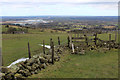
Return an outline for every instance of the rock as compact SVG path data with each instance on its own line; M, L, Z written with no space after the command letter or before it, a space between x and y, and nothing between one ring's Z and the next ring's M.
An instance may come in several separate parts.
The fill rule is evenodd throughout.
M24 73L25 77L30 76L32 74L28 71L30 70L25 69Z
M27 65L32 65L35 61L35 59L34 58L30 58L32 59L27 60Z
M46 66L49 66L49 63L46 63Z
M17 65L13 65L9 68L15 71L18 71L20 69Z
M19 69L24 70L25 68L20 64L18 65Z
M48 60L51 59L51 55L44 55L44 58Z
M43 63L47 63L49 61L47 59L41 58L40 57L40 62Z
M35 64L35 67L38 68L40 66L37 64Z
M20 70L17 72L23 74L24 72L24 70Z
M82 51L78 54L84 55L85 54L85 50L80 50Z
M5 74L4 73L0 73L0 77L5 76Z
M39 62L36 64L40 65L42 63Z
M52 63L52 59L50 59L49 58L48 63Z
M35 70L35 74L39 73L37 72L39 71Z
M28 66L26 67L29 71L33 70L31 68L31 66Z
M10 73L10 69L6 67L2 67L1 69L2 71L0 72L5 73Z
M46 69L44 68L46 68L46 64L45 63L41 64L44 66L42 68Z
M39 66L39 68L40 70L43 66L41 63Z
M55 59L55 61L59 61L61 59Z
M40 57L38 55L34 55L34 56L32 57L36 59Z
M37 63L40 63L40 59L38 57L36 60Z
M33 71L36 69L36 65L34 63L31 68L32 72Z
M5 75L5 80L13 80L14 76L11 72L10 74Z
M33 70L31 73L32 75L36 73L34 72Z
M17 73L13 76L16 78L22 78L22 75L18 73Z
M58 59L59 57L58 56L54 56L54 59Z

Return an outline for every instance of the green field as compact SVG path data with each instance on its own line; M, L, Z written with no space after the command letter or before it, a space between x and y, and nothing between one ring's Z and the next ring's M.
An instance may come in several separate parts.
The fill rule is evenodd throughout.
M52 78L50 77L57 78L96 78L94 77L101 78L114 78L118 77L118 51L113 49L114 50L109 51L106 53L102 52L102 49L101 52L93 51L88 51L87 50L86 55L73 55L66 51L64 51L64 57L63 54L60 61L55 63L55 65L51 65L46 69L39 72L40 73L32 76L30 77L35 78ZM42 47L39 45L37 44L42 44L43 40L45 40L45 44L48 45L49 45L50 41L50 38L52 38L54 42L55 45L57 45L57 39L59 35L61 42L61 44L63 44L67 43L67 38L68 34L65 32L55 32L54 30L52 33L50 29L48 29L43 32L39 31L42 29L29 29L27 34L3 34L2 37L2 48L3 62L4 66L8 66L10 64L14 61L20 58L27 57L28 57L28 53L27 46L28 41L29 41L32 55L38 54L42 53ZM108 40L108 34L102 34L98 35L98 37L104 40ZM112 38L114 41L114 34L112 34Z
M20 58L24 57L28 57L28 53L27 46L28 41L29 41L32 55L38 54L42 52L42 47L39 45L37 44L42 44L43 40L45 40L45 45L49 45L50 41L50 38L52 38L54 42L55 45L57 45L57 40L59 35L61 42L61 44L63 44L67 42L66 39L67 41L66 37L67 35L66 33L62 33L58 32L58 33L53 32L55 33L44 32L40 33L42 32L38 32L36 33L20 34L3 34L2 37L2 46L3 60L4 66L7 66L14 61Z
M105 53L93 51L91 52L86 52L86 55L78 55L70 54L68 53L63 56L63 54L61 59L60 62L56 62L55 65L51 65L49 66L45 69L41 71L37 74L30 76L30 78L117 78L118 76L118 51L116 50L112 50Z

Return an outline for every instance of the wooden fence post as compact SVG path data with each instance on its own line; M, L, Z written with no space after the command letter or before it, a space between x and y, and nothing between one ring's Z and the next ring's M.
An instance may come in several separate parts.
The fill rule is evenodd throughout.
M28 50L29 60L31 57L30 46L28 41Z
M68 38L68 46L70 49L70 37L68 36L67 40Z
M70 38L70 45L69 45L71 49L72 41L72 36L68 37Z
M43 52L45 55L45 43L43 39Z
M93 36L95 36L94 41L95 39L95 45L97 45L97 33Z
M60 38L58 36L58 45L60 45Z
M52 40L52 46L51 44L52 50L52 64L54 64L54 44Z
M72 49L73 53L75 53L74 44L72 42Z
M88 39L86 35L84 35L85 39L85 43L87 44L88 47Z
M115 34L115 42L117 42L117 31Z
M50 38L50 54L52 51L52 38Z
M109 34L109 50L111 50L111 34Z

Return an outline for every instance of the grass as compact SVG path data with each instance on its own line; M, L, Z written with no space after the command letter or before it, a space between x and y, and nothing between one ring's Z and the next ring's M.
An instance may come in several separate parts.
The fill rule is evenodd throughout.
M49 66L45 69L41 71L37 74L31 76L30 78L117 78L118 76L118 51L116 50L113 50L109 51L107 53L97 52L96 51L86 52L86 55L78 55L68 54L68 53L63 56L62 55L61 61L55 63L55 65L51 65Z
M2 40L3 38L2 46L2 50L3 58L4 66L6 66L13 62L14 61L20 58L24 57L28 57L27 50L27 45L28 41L29 41L32 54L33 55L38 54L42 52L42 47L37 44L42 44L43 40L45 40L45 44L48 45L49 45L50 39L51 37L53 40L55 45L57 45L57 38L59 35L62 44L66 42L66 38L67 34L65 33L53 33L43 32L38 34L37 33L25 34L5 34L1 35L3 36Z
M118 77L118 52L117 50L113 50L106 52L108 53L103 53L102 49L101 52L93 51L88 51L87 50L86 55L73 55L68 52L69 51L64 51L64 55L62 55L62 57L60 61L55 63L55 65L51 65L45 69L39 72L39 74L33 75L30 77L35 78L109 78L114 78ZM67 41L67 33L65 32L59 32L53 31L49 29L45 29L44 32L41 32L41 29L28 29L28 32L30 33L24 34L2 34L2 51L4 66L7 66L14 61L20 58L24 57L28 57L28 53L27 46L28 41L29 41L32 55L38 54L42 52L42 47L37 44L42 44L42 41L45 40L45 44L49 46L50 38L54 39L53 40L55 45L57 45L57 39L59 35L62 44L66 43ZM98 37L103 40L108 40L108 34L99 34ZM112 39L114 39L114 34L112 34ZM50 32L52 31L53 33Z

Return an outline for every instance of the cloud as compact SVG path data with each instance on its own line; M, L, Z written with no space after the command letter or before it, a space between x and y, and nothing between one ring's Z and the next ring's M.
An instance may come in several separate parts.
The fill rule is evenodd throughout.
M88 13L85 11L89 11L89 13L94 13L92 12L96 13L95 12L97 13L97 10L100 10L102 14L102 11L106 10L106 13L109 9L109 12L112 11L110 12L114 11L114 13L115 13L117 9L117 5L119 0L0 0L0 4L2 9L3 9L3 15L5 12L8 16L10 12L12 15L17 14L23 13L24 14L29 14L27 13L31 14L30 13L32 14L31 10L32 11L34 11L37 15L37 13L42 14L42 13L45 14L51 14L53 13L58 14L59 11L59 14L73 14L71 13L77 14L77 11L79 11L78 13L80 14L80 11L83 11L85 12L81 14ZM12 12L17 12L13 14ZM26 11L27 12L22 12L22 11Z

